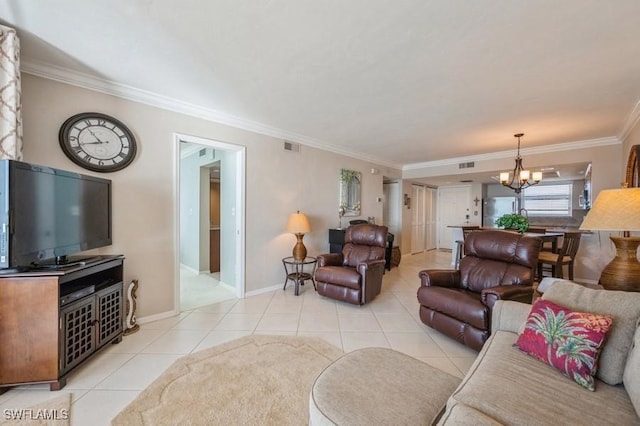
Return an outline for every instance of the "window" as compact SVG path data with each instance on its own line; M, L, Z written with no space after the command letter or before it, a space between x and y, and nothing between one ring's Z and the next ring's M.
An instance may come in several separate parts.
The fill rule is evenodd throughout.
M566 184L546 185L537 185L523 189L523 206L529 216L570 216L572 207L571 203L573 183Z

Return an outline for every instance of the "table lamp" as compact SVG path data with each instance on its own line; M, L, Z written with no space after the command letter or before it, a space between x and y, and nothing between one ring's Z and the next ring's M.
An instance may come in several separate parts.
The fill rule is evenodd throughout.
M286 231L289 233L294 233L297 239L297 242L293 249L292 255L296 261L300 261L304 260L307 254L307 250L303 243L303 234L311 231L310 225L308 219L304 214L297 210L297 213L291 214L288 220Z
M601 274L600 283L607 290L640 291L640 264L637 259L637 249L640 244L640 237L630 236L630 231L640 231L640 188L621 188L604 190L599 193L591 209L588 213L580 227L581 230L615 231L623 231L622 236L609 236L616 248L616 256L604 269Z

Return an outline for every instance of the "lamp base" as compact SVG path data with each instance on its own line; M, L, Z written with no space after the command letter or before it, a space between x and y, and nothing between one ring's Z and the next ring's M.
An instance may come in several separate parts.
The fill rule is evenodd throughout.
M304 234L300 233L296 233L297 242L293 249L292 254L295 260L298 261L302 261L306 258L307 252L307 250L303 243L303 238Z
M601 274L600 283L606 290L616 290L640 292L640 264L637 259L637 249L640 244L640 237L629 237L609 236L616 248L616 256L605 268Z

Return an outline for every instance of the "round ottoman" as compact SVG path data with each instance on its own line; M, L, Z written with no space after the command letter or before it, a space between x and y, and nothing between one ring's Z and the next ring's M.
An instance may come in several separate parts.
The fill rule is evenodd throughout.
M447 400L462 380L402 353L390 349L380 348L365 348L348 353L335 361L323 370L314 382L310 395L310 425L422 425L435 423L444 411Z

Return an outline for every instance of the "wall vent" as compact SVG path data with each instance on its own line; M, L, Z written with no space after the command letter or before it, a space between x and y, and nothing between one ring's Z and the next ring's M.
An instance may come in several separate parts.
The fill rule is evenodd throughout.
M459 163L459 169L472 168L476 167L475 166L475 162L467 162L465 163Z
M300 152L300 144L298 143L287 141L285 139L284 144L284 149L285 151L296 152Z
M207 157L213 159L215 158L215 149L209 148L203 148L198 151L198 157Z

